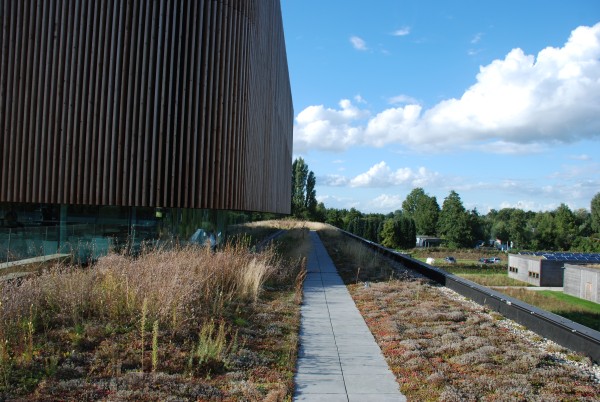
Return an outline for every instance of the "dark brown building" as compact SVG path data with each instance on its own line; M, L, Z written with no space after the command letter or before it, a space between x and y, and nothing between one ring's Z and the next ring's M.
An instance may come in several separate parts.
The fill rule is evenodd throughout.
M109 215L138 219L139 211L163 207L182 215L179 209L290 212L293 109L279 0L89 0L0 0L0 202L7 222L23 224L19 210L60 209L60 220L94 210L99 220L102 208L115 207Z

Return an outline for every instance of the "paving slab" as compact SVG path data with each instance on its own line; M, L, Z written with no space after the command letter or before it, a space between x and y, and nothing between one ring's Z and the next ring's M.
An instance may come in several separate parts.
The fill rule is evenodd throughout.
M325 249L316 232L311 231L312 250L307 260L307 275L304 285L304 296L301 308L301 322L297 371L295 377L296 390L293 401L362 402L371 402L406 401L406 397L399 391L399 387L380 350Z

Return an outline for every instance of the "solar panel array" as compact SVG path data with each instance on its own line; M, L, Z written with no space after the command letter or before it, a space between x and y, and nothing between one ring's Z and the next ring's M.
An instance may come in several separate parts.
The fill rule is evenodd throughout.
M593 264L600 263L600 253L583 253L561 252L521 252L518 254L524 255L528 255L539 256L543 257L548 260L556 261L575 262L581 262L585 263L588 262Z

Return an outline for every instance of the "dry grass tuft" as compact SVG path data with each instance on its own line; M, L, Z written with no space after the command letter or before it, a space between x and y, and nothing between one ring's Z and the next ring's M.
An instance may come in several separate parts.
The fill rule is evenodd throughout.
M143 299L147 300L148 318L176 326L212 314L222 305L234 301L255 302L260 293L262 285L276 270L277 258L273 248L258 255L235 245L227 245L224 250L212 254L208 248L187 247L171 250L148 251L135 259L116 254L111 254L100 259L93 269L82 269L72 266L50 270L38 277L32 277L20 283L5 283L0 286L3 295L1 317L4 327L18 322L20 317L27 315L31 306L39 313L39 324L44 326L75 325L90 319L106 319L122 323L129 323L142 313Z
M295 332L299 323L296 291L303 267L300 258L284 259L274 246L259 253L252 252L245 243L228 244L216 252L200 247L146 250L135 259L114 253L102 258L92 267L58 266L19 282L0 283L0 400L32 395L52 395L57 400L73 400L81 398L103 399L110 395L128 400L162 400L170 395L183 399L236 398L231 386L218 375L231 369L237 370L250 389L247 394L283 400L293 389L289 373L293 368L297 339ZM281 365L271 368L272 352L268 349L273 338L282 343L280 348L270 348L282 354ZM268 386L253 379L252 371L260 368L275 380ZM275 320L282 326L277 334L268 334L267 328ZM257 356L244 366L238 365L243 356ZM135 371L146 384L133 385ZM143 372L154 372L150 382ZM257 314L264 314L264 319L257 318ZM265 301L264 292L271 293Z

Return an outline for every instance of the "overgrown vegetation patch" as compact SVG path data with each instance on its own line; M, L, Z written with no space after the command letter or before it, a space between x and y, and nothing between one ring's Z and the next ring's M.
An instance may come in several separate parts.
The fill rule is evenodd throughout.
M478 305L465 301L452 292L401 268L392 275L387 261L376 258L371 254L371 264L360 263L362 257L354 257L350 250L360 249L360 245L343 246L352 240L330 232L321 232L325 245L346 282L353 298L380 346L390 366L401 385L402 392L411 400L443 400L448 401L487 400L596 400L600 392L600 385L590 371L562 361L553 354L536 346L542 339L531 333L525 336L500 315L490 313ZM592 365L588 358L565 351L554 344L555 352L564 351L569 356L577 356L581 366Z
M175 399L194 400L284 400L292 395L299 317L298 305L303 263L299 258L283 258L273 246L262 253L252 253L245 243L229 245L214 253L205 248L185 248L148 251L136 258L113 254L101 259L91 268L60 267L21 282L3 283L1 287L0 324L0 399L39 400L114 400L147 401ZM292 230L289 235L301 239L303 235Z

